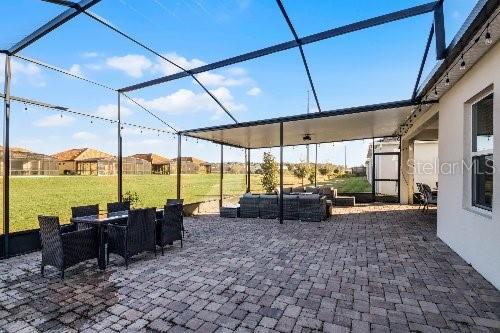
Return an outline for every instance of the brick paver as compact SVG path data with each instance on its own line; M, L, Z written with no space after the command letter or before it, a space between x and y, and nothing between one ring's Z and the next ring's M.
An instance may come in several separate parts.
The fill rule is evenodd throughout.
M331 220L320 223L287 221L282 226L273 220L223 219L213 216L186 218L185 223L188 233L182 249L177 245L167 249L164 256L147 254L135 257L127 270L121 258L112 257L111 265L102 273L93 260L67 271L65 280L61 281L55 271L49 268L46 278L39 274L40 252L0 261L0 331L15 332L53 331L58 332L84 331L89 332L139 331L246 332L307 332L316 330L329 332L408 331L442 332L457 331L500 331L500 293L454 252L436 237L435 211L423 213L409 206L389 205L372 205L349 208L336 208Z

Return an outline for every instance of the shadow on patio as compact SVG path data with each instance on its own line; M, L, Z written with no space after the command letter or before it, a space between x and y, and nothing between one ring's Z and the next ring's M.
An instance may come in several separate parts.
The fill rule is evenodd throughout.
M188 233L184 248L172 247L162 256L147 254L135 258L126 270L122 260L115 256L105 272L99 272L93 260L68 271L66 280L61 281L55 271L49 270L46 279L39 275L40 253L35 253L0 261L0 324L6 331L65 330L141 330L166 331L170 329L212 331L221 328L243 331L272 329L282 332L307 330L362 329L382 329L423 331L440 329L459 330L484 330L500 326L500 293L446 245L436 237L435 210L423 214L413 206L391 205L367 205L350 208L335 208L332 219L319 223L288 221L281 225L274 220L224 219L211 215L187 218L185 222Z

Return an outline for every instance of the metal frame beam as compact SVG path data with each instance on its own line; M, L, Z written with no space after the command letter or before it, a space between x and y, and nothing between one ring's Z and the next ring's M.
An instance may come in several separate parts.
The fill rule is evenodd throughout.
M305 55L301 41L291 21L281 0L276 0L276 1L285 20L294 37L295 41L297 42L300 53L306 72L313 94L319 112L322 112L319 101L313 81L311 75L310 71Z
M251 160L250 153L251 149L247 148L247 184L246 193L249 193L251 190Z
M279 224L283 224L284 211L283 194L283 183L284 179L283 162L283 153L284 135L283 122L280 122L280 182L279 203Z
M9 222L10 194L10 182L9 184L10 176L10 120L11 100L10 96L11 80L11 58L8 54L5 58L4 95L3 136L3 164L4 168L3 172L3 220L4 254L5 259L9 256Z
M219 208L221 208L223 204L223 188L224 164L224 156L223 158L224 152L224 146L222 143L220 146L220 175L219 194Z
M182 168L181 161L181 150L182 134L178 132L178 151L176 165L177 170L176 171L176 184L177 182L176 191L176 197L179 201L181 198L181 166Z
M434 10L434 27L435 31L436 55L437 60L443 60L446 56L446 50L445 31L443 5L444 0L439 0L439 1Z
M310 35L299 39L299 43L295 40L289 41L233 57L202 66L189 70L189 73L181 72L150 80L119 89L123 92L126 92L140 89L159 84L179 79L193 74L197 74L236 64L293 48L298 46L317 42L357 31L420 15L428 13L433 11L438 2L434 1L429 3L386 14L365 20Z
M70 20L78 15L101 1L102 0L83 0L78 3L75 3L77 6L72 6L67 10L57 16L30 34L15 44L7 50L10 55L15 54L27 47L41 38Z
M123 164L122 139L121 126L122 128L121 117L121 95L118 91L117 96L117 115L118 123L117 121L118 151L118 170L117 174L118 178L118 201L122 203L123 177Z
M211 99L215 101L222 110L236 123L239 123L236 119L213 93L207 89L203 83L189 70L184 68L155 50L134 38L122 31L94 13L91 12L84 9L80 10L86 15L92 19L110 29L125 38L144 49L152 53L177 68L183 73L186 73L186 76L191 76L200 87L209 95ZM79 7L79 5L70 1L46 0L42 0L49 2L60 5L74 8L75 7ZM121 89L117 90L123 93L128 91Z
M411 99L415 100L417 95L418 89L423 71L427 58L430 47L434 33L434 24L432 24L431 27L426 44L426 45L422 59L416 81L414 87Z
M319 118L366 112L403 107L437 103L437 100L420 101L404 100L396 101L346 108L338 109L315 113L303 114L266 119L246 122L235 124L220 125L195 129L180 131L183 135L190 136L196 138L195 134L201 132L208 132L218 130L222 130L234 128L240 128L256 126L260 125L284 123L294 121ZM238 147L241 148L249 148L247 147ZM204 139L210 141L215 142L215 141Z

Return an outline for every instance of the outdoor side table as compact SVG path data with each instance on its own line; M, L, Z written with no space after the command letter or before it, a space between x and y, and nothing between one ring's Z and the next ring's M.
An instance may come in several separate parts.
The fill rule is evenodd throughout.
M233 206L225 206L220 208L220 217L231 218L235 218L239 217L240 206L239 205L235 205Z

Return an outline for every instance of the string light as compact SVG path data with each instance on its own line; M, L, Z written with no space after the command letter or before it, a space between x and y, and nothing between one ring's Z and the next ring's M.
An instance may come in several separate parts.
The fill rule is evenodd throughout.
M462 60L460 66L460 70L465 70L466 66L465 60L464 59L464 55L462 54L461 58Z
M435 96L438 96L438 93L436 85L434 88L434 92Z
M447 73L445 81L445 86L449 86L450 84L449 74Z
M492 44L491 33L490 35L489 28L489 22L487 25L485 36L485 44L488 45Z

